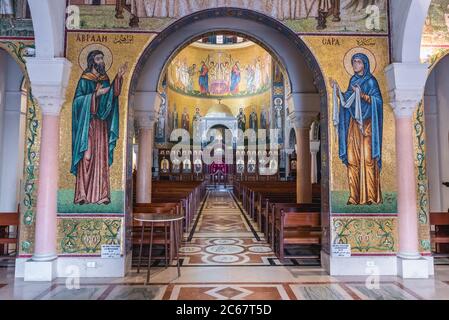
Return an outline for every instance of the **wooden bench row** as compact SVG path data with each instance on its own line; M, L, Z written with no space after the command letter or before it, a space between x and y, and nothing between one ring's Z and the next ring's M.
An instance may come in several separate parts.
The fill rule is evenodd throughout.
M17 253L18 243L18 239L20 219L19 216L20 208L19 205L16 212L0 212L0 257L5 255L10 256L9 247L11 245L15 245L14 253Z
M188 231L194 219L199 206L206 193L206 183L202 181L154 181L152 185L152 203L135 203L133 210L133 217L143 217L147 214L155 213L180 214L184 216L183 226L184 231ZM177 230L172 230L172 225L168 223L154 223L152 230L144 224L133 219L133 245L140 245L139 256L141 256L142 245L148 245L152 231L153 240L153 244L165 244L165 257L159 257L171 262L173 260L175 251L173 247L175 231L179 232L178 239L182 239L182 229Z
M246 211L254 221L257 221L259 228L264 234L268 242L280 260L284 260L285 256L284 250L286 245L319 245L321 242L321 216L320 185L313 185L313 199L312 203L296 204L296 182L276 182L268 184L263 184L255 182L248 182L236 181L234 184L234 194L241 202ZM287 258L294 258L294 256L290 256Z
M432 244L435 248L435 253L439 254L444 253L449 253L447 250L441 250L442 245L449 246L449 212L430 212L430 225L435 227L431 232L431 240Z
M159 213L167 213L162 209L173 208L173 213L181 214L185 216L184 226L184 230L188 231L200 204L206 193L206 183L202 181L177 182L161 181L154 181L152 187L152 203L136 203L134 207L134 212L137 213Z

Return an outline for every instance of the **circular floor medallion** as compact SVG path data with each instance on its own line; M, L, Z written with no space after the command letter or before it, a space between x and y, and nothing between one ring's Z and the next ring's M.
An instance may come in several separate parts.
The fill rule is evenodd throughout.
M255 253L268 253L272 251L270 247L264 246L252 246L248 248L248 251Z
M201 251L201 247L182 247L178 250L182 253L196 253Z
M236 244L237 241L233 239L215 239L217 240L213 240L212 243L218 245L229 245Z
M216 255L211 258L212 261L220 263L234 263L238 261L239 259L239 257L234 255Z
M240 253L244 251L244 248L234 245L213 245L215 246L210 246L205 249L208 253L217 254L235 254Z

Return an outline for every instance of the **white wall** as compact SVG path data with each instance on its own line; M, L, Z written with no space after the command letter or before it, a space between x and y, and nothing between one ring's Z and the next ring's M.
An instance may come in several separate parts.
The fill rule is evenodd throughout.
M0 107L0 212L11 211L16 211L18 200L18 188L19 178L22 174L21 170L23 166L19 159L23 159L18 152L23 153L23 149L19 150L22 143L24 133L20 132L21 89L21 85L23 78L22 72L16 62L5 52L0 50L0 70L5 71L1 73L0 80L0 94L1 98Z
M435 212L442 211L448 211L449 207L449 188L442 185L442 182L449 181L449 127L448 123L449 119L449 57L446 57L438 64L432 72L427 82L424 101L425 105L426 139L426 146L427 168L429 179L430 210Z

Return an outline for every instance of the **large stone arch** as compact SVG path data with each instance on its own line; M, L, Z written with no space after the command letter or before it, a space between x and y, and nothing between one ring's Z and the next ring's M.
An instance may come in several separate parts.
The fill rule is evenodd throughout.
M323 155L328 153L328 134L327 130L328 116L327 96L325 81L318 62L312 52L301 38L285 25L275 19L251 10L225 7L206 10L197 12L178 20L158 34L145 49L140 58L132 75L129 96L130 115L134 114L137 120L154 117L157 106L161 80L167 65L178 52L205 33L224 31L234 32L247 38L263 47L283 66L284 72L288 81L287 86L290 92L286 98L289 109L294 113L295 123L299 125L306 122L309 117L321 114L322 128L321 135ZM322 224L323 231L322 249L328 252L330 244L329 187L327 177L322 183ZM328 156L321 170L324 176L328 177L329 173ZM127 124L132 126L133 120L131 115ZM132 143L129 138L128 146ZM132 171L128 167L127 172Z
M25 105L23 95L27 98L29 83L24 63L6 47L0 44L0 68L3 72L0 75L0 177L0 211L5 212L15 212L20 201L21 190L19 190L19 186L23 167L24 141L25 131L23 125L24 115L23 113ZM24 88L26 88L26 92L24 94Z
M423 29L427 15L431 0L406 0L402 1L390 1L391 11L391 19L390 19L392 34L392 54L393 62L402 62L407 63L420 61L420 57L421 41Z
M216 8L198 12L180 19L158 34L144 51L139 60L131 81L130 98L136 93L136 105L141 104L138 92L157 92L164 72L168 62L181 50L202 35L209 32L224 31L231 31L244 36L257 43L271 53L285 69L291 94L302 93L317 93L317 88L325 99L325 84L319 66L312 53L303 41L292 31L282 23L272 18L257 12L245 9L229 8ZM141 110L141 106L137 107Z
M63 57L64 55L65 18L66 5L66 1L54 0L45 1L39 0L28 0L31 13L35 37L36 51L36 56L45 59L52 59L56 57Z

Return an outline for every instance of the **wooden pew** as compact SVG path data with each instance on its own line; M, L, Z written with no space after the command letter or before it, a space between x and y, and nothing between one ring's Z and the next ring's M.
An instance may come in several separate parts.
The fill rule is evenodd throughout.
M19 215L19 207L17 212L0 212L0 249L1 247L0 255L3 255L4 248L6 247L7 250L9 250L9 245L14 244L16 253L18 249L18 242L19 236L18 238L20 220ZM10 227L15 227L15 232L10 232ZM9 252L6 253L9 255Z
M146 215L144 214L157 213L182 214L185 218L183 221L185 231L188 231L191 223L196 213L200 203L206 194L206 181L153 181L152 188L152 203L135 203L133 209L133 217ZM166 226L164 223L155 223L153 228L154 244L162 244L167 243L165 250L166 254L165 258L171 261L174 257L174 250L170 249L173 242L173 232L169 231L169 239L165 239L164 233ZM144 229L144 236L142 239L142 229L144 224L133 219L133 245L148 245L150 237L150 227ZM182 239L182 228L179 232L179 239Z
M321 244L321 230L320 213L316 212L289 212L281 211L281 215L279 218L279 223L276 223L276 232L277 238L276 240L275 251L280 261L284 261L285 257L286 257L284 251L286 245L296 244L297 245L317 245ZM287 258L298 258L294 256L287 256Z
M274 244L276 224L280 222L279 218L283 212L304 212L311 213L309 212L317 213L321 213L321 206L316 204L308 204L286 203L272 202L267 205L267 212L266 210L267 217L267 221L265 230L265 234L268 242L270 243L274 251L275 247L275 242Z
M172 203L178 203L179 205L178 213L185 215L184 224L184 228L187 232L199 207L200 202L204 197L206 193L206 181L180 181L176 182L168 181L154 181L152 189L152 204L159 203L157 204ZM148 204L142 204L136 203L135 208L148 206ZM139 212L144 209L135 209Z
M264 224L266 230L268 217L267 213L269 208L269 202L290 203L296 203L296 186L292 189L291 183L287 185L277 185L272 190L271 185L265 185L254 187L252 189L254 198L249 200L255 203L249 206L250 214L253 219L257 220L260 230L262 230L262 224ZM321 189L315 187L312 196L312 204L320 208L321 202L320 193Z
M430 212L430 225L435 227L435 231L431 231L431 240L433 244L435 244L436 249L436 253L441 253L440 246L442 244L449 244L449 212Z
M165 258L166 264L169 265L174 258L174 250L172 245L174 242L174 230L171 229L169 223L159 222L161 223L153 223L153 238L152 245L164 244L165 245L164 249L165 255L164 257L153 257L156 258ZM143 245L150 245L151 230L150 225L146 223L139 221L133 219L133 228L132 239L133 245L139 245L139 256L143 255L142 254ZM174 208L159 208L154 210L152 213L161 213L174 214ZM144 218L149 213L135 213L134 217L140 218ZM178 239L181 239L182 234L182 230L179 230ZM146 228L142 231L142 228Z

